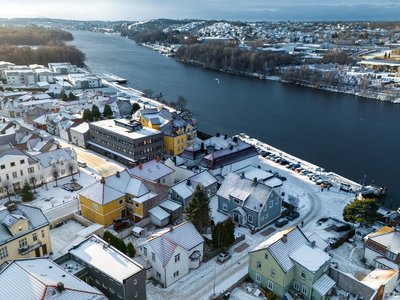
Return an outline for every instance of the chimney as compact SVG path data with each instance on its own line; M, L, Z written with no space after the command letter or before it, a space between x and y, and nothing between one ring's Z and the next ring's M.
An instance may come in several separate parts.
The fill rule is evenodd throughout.
M257 185L257 177L255 177L254 176L252 185L255 186Z
M173 227L170 227L169 232L173 232Z
M174 157L176 156L172 157L172 162L173 160L174 165L176 165L176 157Z
M201 150L204 151L204 142L202 142L201 145Z
M230 145L229 148L231 150L233 150L233 145Z
M143 164L139 163L138 167L141 171L142 169L142 165Z
M245 176L245 173L243 171L241 174L241 178L242 180Z
M105 177L102 177L100 181L102 184L105 184Z
M226 140L228 136L226 135L228 134L225 134L224 139Z
M187 186L190 186L191 184L191 179L189 179L191 178L187 179Z
M237 137L235 137L237 136L233 137L233 142L237 143Z
M156 159L157 163L161 162L160 161L160 157L158 155Z
M27 129L25 133L27 136L29 133Z
M314 239L311 243L311 247L314 248L316 244L316 242Z
M282 242L285 243L287 242L287 234L284 234L282 237Z
M63 291L64 291L64 286L63 282L58 282L57 284L57 288L60 293Z
M218 131L216 134L216 137L220 137L220 133Z
M116 173L116 177L119 178L120 178L120 172L118 170Z

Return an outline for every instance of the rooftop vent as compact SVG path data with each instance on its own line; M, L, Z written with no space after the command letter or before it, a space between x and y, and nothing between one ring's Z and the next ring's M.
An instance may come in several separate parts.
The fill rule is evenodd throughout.
M285 243L287 242L287 234L284 234L282 237L282 242Z
M218 131L216 134L216 137L220 137L220 133Z
M314 248L316 244L316 242L314 239L311 243L311 247Z
M252 185L255 186L257 185L257 177L255 177L254 176Z
M191 179L187 179L187 184L186 182L187 186L189 186L191 185Z
M102 177L100 181L102 184L105 184L105 177Z
M120 178L120 172L118 170L116 173L116 177L119 178Z
M228 134L225 134L224 139L226 140L228 136L226 135Z
M57 284L57 288L59 292L62 292L64 290L64 286L63 282L58 282Z

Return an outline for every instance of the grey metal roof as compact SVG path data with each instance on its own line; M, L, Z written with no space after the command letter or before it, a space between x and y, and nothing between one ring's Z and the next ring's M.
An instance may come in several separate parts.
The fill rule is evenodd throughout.
M51 166L51 162L55 159L58 163L62 157L64 159L64 163L66 163L74 159L65 151L70 148L60 148L62 149L57 149L52 151L41 153L34 156L34 157L40 161L40 165L46 168L47 167Z
M322 239L318 234L314 232L308 238L310 242L315 241L317 247L323 250L328 249L326 248L330 245Z
M323 274L313 285L313 289L317 291L319 294L323 296L327 294L336 284L337 283L326 274Z
M23 204L21 204L16 206L16 210L10 213L5 207L0 210L0 246L10 241L18 238L45 226L49 224L48 220L40 209L38 208ZM19 220L21 215L25 217L28 221L29 229L18 234L13 236L9 230L7 225L4 224L3 221L7 224L12 224L8 221L16 218L9 216L14 216L15 214Z
M396 254L400 253L400 232L396 231L392 231L394 232L390 232L383 234L375 236L368 238L375 242L386 247L390 251Z

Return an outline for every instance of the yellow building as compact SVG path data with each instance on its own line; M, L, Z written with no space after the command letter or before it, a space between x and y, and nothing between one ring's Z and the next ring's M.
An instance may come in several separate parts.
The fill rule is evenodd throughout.
M166 154L173 156L181 154L188 146L194 145L197 135L197 128L193 119L186 116L182 116L179 114L170 112L164 108L160 109L142 109L135 113L134 118L138 120L143 126L162 131L164 134L164 147Z
M159 204L152 205L158 198L157 194L151 192L144 182L144 181L131 175L126 169L106 178L103 178L99 181L82 190L79 194L82 215L93 222L107 226L111 225L115 219L126 217L130 217L137 223L148 216L148 210Z
M11 205L0 209L0 215L1 225L0 232L0 265L6 261L22 258L40 257L51 252L52 250L50 239L49 230L50 225L49 222L43 213L39 208L29 206L27 205L22 204L18 205Z

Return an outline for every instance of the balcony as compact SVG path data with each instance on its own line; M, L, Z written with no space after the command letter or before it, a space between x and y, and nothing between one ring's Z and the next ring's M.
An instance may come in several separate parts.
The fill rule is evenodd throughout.
M28 254L28 253L41 247L42 245L42 243L39 239L38 241L31 245L23 248L19 248L18 250L19 254L23 256L24 255Z

